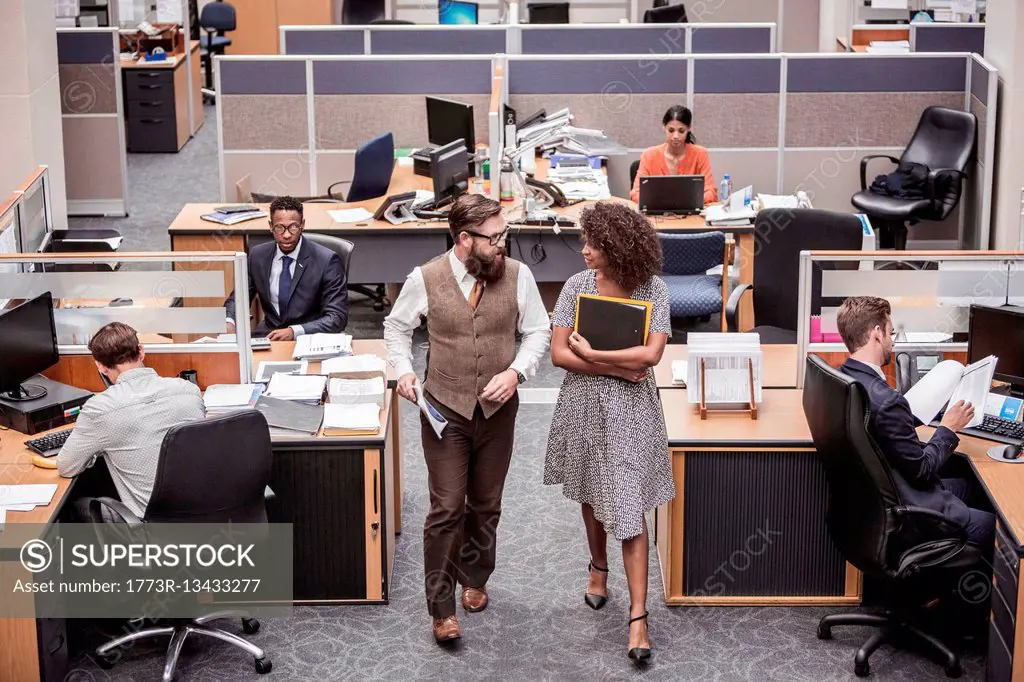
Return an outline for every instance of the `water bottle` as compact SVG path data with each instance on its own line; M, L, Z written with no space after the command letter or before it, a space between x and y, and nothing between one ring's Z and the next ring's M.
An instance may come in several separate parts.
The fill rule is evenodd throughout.
M732 192L732 185L731 176L728 174L724 174L720 185L719 200L723 203L727 203Z

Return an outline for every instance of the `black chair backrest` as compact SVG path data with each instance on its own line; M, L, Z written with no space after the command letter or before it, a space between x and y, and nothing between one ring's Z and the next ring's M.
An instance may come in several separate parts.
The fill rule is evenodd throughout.
M215 31L221 34L226 31L232 31L236 30L236 15L235 8L228 2L219 1L217 2L210 2L204 6L201 12L199 22L203 29L211 31Z
M327 248L339 256L342 268L346 275L350 272L350 264L352 252L354 248L354 243L346 239L330 235L305 232L303 236L311 241Z
M384 19L386 14L384 0L343 0L342 13L342 24L353 25L362 25L371 24L377 21Z
M754 321L756 325L767 325L797 331L799 280L799 253L804 250L861 250L863 236L862 223L856 215L815 209L767 209L759 212L755 221L754 270ZM820 275L813 284L815 298L820 290Z
M630 165L629 171L630 185L630 191L632 191L639 168L640 160L634 160Z
M377 19L370 22L371 25L413 25L416 23L408 20L394 19Z
M924 110L911 140L901 158L902 162L920 163L932 170L951 169L966 171L968 165L974 157L977 143L977 120L973 113L932 105ZM941 208L939 214L929 217L940 220L948 216L959 202L961 191L961 182L946 177L936 188Z
M826 520L830 536L846 560L866 573L884 572L892 524L889 510L901 502L890 468L868 432L867 426L870 404L866 389L850 377L831 367L816 355L808 355L803 393L803 407L818 457L824 468L829 490L828 510Z
M175 426L167 432L162 443L153 491L143 519L147 522L266 523L265 490L270 481L272 454L268 425L263 414L255 410L243 410L217 417L212 417Z

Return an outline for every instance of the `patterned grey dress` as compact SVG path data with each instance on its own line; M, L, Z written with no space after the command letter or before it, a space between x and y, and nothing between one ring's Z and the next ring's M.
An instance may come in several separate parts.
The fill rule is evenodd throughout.
M653 370L648 370L647 381L636 384L616 378L567 372L560 390L549 435L543 479L545 484L561 484L564 495L575 502L591 504L598 521L618 540L626 540L643 533L642 521L646 512L674 498L674 486L664 421ZM597 294L596 272L588 270L572 276L563 287L555 309L553 325L573 328L578 294ZM665 283L659 277L653 277L635 290L631 299L653 301L650 331L671 334L668 293Z

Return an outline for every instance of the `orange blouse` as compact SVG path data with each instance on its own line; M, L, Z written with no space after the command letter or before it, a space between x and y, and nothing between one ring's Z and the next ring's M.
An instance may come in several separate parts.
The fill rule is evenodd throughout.
M678 163L675 174L680 175L703 175L705 179L704 188L704 201L705 205L718 201L718 191L711 168L708 151L704 147L694 144L687 144L683 158ZM634 202L639 202L639 186L640 178L646 176L662 176L671 174L667 166L664 154L666 144L661 144L647 149L642 154L637 175L630 194L630 199Z

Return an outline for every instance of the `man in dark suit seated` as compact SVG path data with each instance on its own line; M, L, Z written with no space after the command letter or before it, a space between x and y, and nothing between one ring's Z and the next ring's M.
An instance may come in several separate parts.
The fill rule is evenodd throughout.
M969 542L988 549L993 543L995 519L993 514L966 506L964 500L970 488L965 479L939 478L939 471L960 442L956 432L968 425L974 414L974 406L961 400L947 408L939 426L927 443L921 443L916 432L917 422L905 397L888 385L881 368L890 362L893 350L894 336L890 304L885 299L865 296L847 298L839 310L837 320L838 330L851 355L840 369L866 388L871 404L868 430L890 464L896 484L905 503L934 510L966 529Z
M275 241L254 246L248 254L248 268L250 301L258 295L265 318L252 331L257 336L266 335L271 341L288 341L304 334L342 332L346 327L348 315L347 275L342 268L339 256L326 248L302 237L304 226L302 203L288 195L274 200L270 207L270 227ZM225 302L228 318L228 332L235 332L235 299L233 291Z

